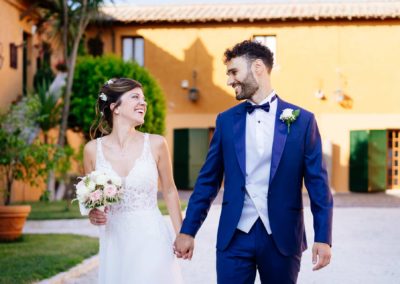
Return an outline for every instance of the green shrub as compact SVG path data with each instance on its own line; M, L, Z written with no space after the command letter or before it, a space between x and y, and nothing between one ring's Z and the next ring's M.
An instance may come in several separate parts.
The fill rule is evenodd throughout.
M73 85L73 91L71 99L71 107L69 119L69 126L76 131L82 131L87 139L89 139L89 130L95 118L95 105L99 90L102 85L111 78L125 77L137 80L143 85L143 90L148 103L145 123L140 129L144 132L163 134L165 127L165 103L163 94L159 86L146 69L132 62L125 62L121 59L115 56L107 56L99 57L86 56L78 58L75 73Z
M18 102L10 107L6 113L0 114L0 176L4 178L5 182L4 188L0 188L4 195L4 202L7 206L11 201L11 191L15 180L21 180L34 185L38 185L40 180L45 179L50 170L55 170L57 174L65 174L70 167L70 161L69 157L73 155L71 147L61 147L54 144L42 143L38 137L40 129L40 122L45 113L42 110L43 107L37 95L30 95L24 97Z

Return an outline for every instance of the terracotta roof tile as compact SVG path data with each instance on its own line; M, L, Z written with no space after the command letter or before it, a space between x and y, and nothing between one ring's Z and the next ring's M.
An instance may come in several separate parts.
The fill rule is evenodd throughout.
M360 2L348 3L344 2L328 3L289 3L267 4L219 4L197 5L181 5L139 6L107 6L102 8L102 18L106 20L128 23L132 22L136 23L157 22L204 22L217 21L222 22L251 21L259 21L307 19L315 20L328 19L387 19L400 18L400 1L383 1L379 2Z

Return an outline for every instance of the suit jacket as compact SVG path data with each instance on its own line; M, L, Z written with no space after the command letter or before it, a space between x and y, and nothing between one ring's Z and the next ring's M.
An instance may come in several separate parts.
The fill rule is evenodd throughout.
M273 238L280 252L285 255L301 254L307 247L304 224L302 194L303 179L309 194L314 223L314 241L331 245L332 239L332 217L333 201L328 184L327 173L322 158L322 149L320 136L314 114L284 101L279 98L277 109L272 152L268 198L268 211ZM245 176L246 172L245 157L245 141L246 113L245 104L242 103L218 115L216 122L216 127L205 162L200 172L190 199L181 231L183 233L195 236L206 216L211 205L219 190L224 178L224 192L217 238L217 250L226 250L235 231L242 212L245 190ZM300 109L300 116L291 124L289 134L287 125L279 119L282 112L285 108Z

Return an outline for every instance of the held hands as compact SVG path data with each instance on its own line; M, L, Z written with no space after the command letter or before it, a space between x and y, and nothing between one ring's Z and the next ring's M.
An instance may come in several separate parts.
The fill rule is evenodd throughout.
M315 266L313 267L313 271L319 270L320 269L326 266L330 263L331 255L331 248L329 244L323 243L315 242L312 249L312 262Z
M108 212L108 208L106 206L105 212L103 212L97 209L96 208L91 210L89 213L89 217L91 224L96 225L105 225L107 221L107 217L106 213Z
M173 246L174 252L175 255L179 258L181 258L191 260L193 254L194 246L194 238L191 236L186 234L180 233L176 238L176 239Z

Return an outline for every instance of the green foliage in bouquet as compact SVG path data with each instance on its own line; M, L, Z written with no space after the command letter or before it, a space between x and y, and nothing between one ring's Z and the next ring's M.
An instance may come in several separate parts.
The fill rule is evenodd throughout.
M78 58L77 65L76 65L71 102L71 109L69 119L69 126L76 131L82 131L87 139L89 139L89 129L95 119L95 107L100 87L111 78L118 78L122 77L134 79L138 81L143 85L143 89L148 105L145 120L145 124L141 127L141 131L152 133L163 134L165 127L165 113L166 113L164 97L160 87L147 70L133 62L124 62L122 59L115 56L107 56L99 57L86 56Z

